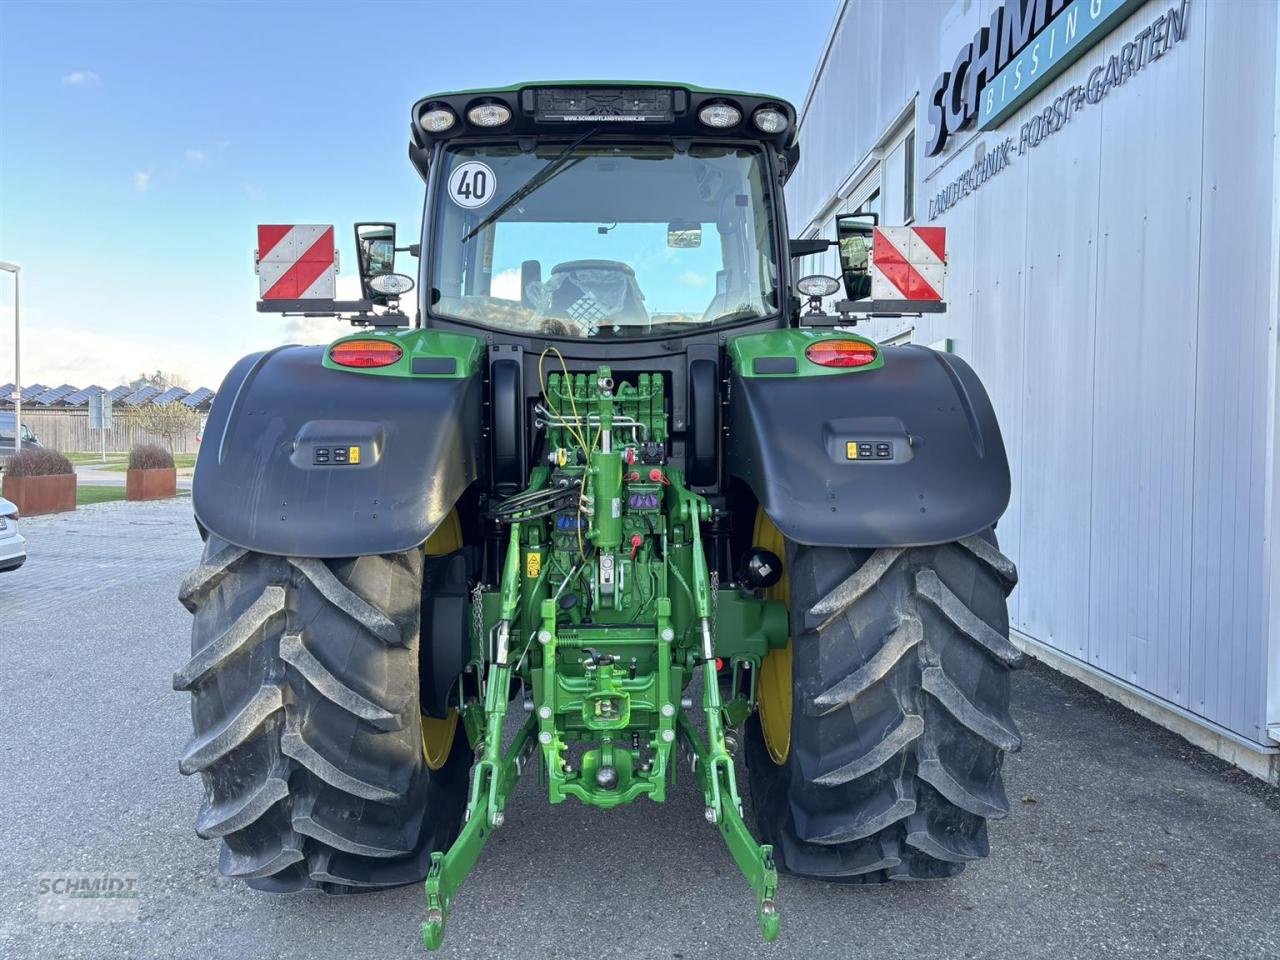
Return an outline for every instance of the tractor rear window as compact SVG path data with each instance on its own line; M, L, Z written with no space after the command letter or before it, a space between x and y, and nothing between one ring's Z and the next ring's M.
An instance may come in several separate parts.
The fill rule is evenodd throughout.
M603 338L645 336L766 317L778 310L776 255L767 168L758 150L724 145L692 145L682 153L669 146L553 142L525 151L513 144L464 145L446 152L436 176L430 275L436 315L503 329L550 336Z

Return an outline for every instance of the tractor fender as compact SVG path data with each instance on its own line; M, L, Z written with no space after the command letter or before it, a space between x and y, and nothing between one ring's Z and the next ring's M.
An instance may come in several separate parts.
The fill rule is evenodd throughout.
M479 376L421 378L363 374L322 367L325 347L287 346L243 358L228 373L211 408L193 477L193 504L198 523L226 541L249 550L276 555L334 558L399 552L420 546L447 516L459 497L479 475L482 393ZM351 449L358 448L358 463L352 462Z
M968 364L956 356L916 345L881 348L883 367L837 374L780 377L732 375L726 470L748 484L764 511L786 537L806 545L872 548L934 544L963 538L992 526L1005 510L1010 497L1010 473L999 426L983 385Z

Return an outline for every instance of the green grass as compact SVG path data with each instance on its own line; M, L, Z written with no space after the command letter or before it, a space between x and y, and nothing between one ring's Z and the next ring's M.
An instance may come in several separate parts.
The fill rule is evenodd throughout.
M77 505L80 506L99 503L124 500L126 493L125 487L89 485L79 485L77 489Z
M176 469L190 469L194 467L196 454L173 454ZM119 472L125 472L128 468L127 460L119 462L102 465L102 469Z
M108 452L106 463L102 461L100 454L84 453L71 453L66 455L73 464L86 466L114 472L125 472L128 468L128 454ZM174 454L175 466L179 469L190 469L194 467L196 454Z
M91 453L87 452L73 452L64 454L73 464L101 463L101 454L96 452ZM120 460L127 460L128 452L118 452L108 451L107 456L108 462Z

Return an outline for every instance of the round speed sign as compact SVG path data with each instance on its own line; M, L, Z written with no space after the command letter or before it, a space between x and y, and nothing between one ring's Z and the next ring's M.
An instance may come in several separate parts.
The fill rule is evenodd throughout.
M493 171L487 164L477 161L468 161L459 165L450 175L447 186L449 197L455 204L465 208L476 208L487 204L495 195L497 184Z

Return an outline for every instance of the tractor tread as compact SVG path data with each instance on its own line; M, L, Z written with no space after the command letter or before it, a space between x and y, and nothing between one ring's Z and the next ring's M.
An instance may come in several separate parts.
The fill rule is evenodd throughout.
M954 830L943 830L932 828L923 814L915 814L907 820L906 843L934 859L961 864L988 856L989 848L985 824L971 836Z
M202 563L183 582L181 600L194 614L191 658L175 675L175 686L190 691L194 732L178 764L184 774L200 773L206 793L196 819L197 834L221 842L219 872L269 892L319 891L332 893L392 886L424 879L433 851L449 845L461 825L472 753L461 735L443 769L430 771L422 755L418 699L418 650L423 558L421 552L334 560L269 556L232 547L210 534Z
M327 847L364 857L386 858L404 855L412 849L411 845L386 846L359 841L332 828L320 819L316 808L317 802L315 795L299 797L295 804L291 822L294 830L299 833L322 841Z
M817 820L796 816L797 836L806 842L822 845L845 844L866 839L882 832L915 812L916 806L914 799L899 795L891 798L882 808L872 811L864 811L862 815L852 819L846 816L835 816Z
M976 816L991 819L1003 819L1009 812L1008 802L1002 789L985 793L963 782L949 771L941 760L934 758L925 758L918 761L917 776L938 791L944 798L957 807Z
M189 743L179 763L180 772L187 775L203 771L241 746L270 717L284 708L284 689L279 683L265 683L238 712L226 718L223 723L204 734L194 737Z
M241 852L224 843L220 852L219 871L223 876L242 879L258 879L273 875L305 859L301 843L301 838L294 834L288 834L276 844L251 852Z
M780 766L769 756L757 717L748 724L747 753L752 799L762 840L773 845L780 870L843 884L954 877L970 861L988 855L987 820L1006 816L1009 807L1000 776L1004 755L1021 747L1021 736L1009 713L1009 671L1022 663L1023 653L1009 640L1006 599L1018 579L1016 570L989 532L938 546L870 550L787 545L792 627L793 714L789 756Z
M825 787L837 786L862 777L882 766L921 736L925 730L925 723L922 716L907 713L895 727L881 738L873 747L861 756L829 771L810 778L812 783Z
M899 661L923 639L923 626L918 618L906 617L890 635L882 647L868 662L853 673L839 680L816 696L805 701L806 711L812 715L824 716L850 703L871 686L883 680Z
M992 540L979 534L961 539L956 542L984 563L1003 583L1006 597L1018 583L1018 574L1015 564L1001 552Z
M786 862L793 871L812 877L837 880L852 875L867 874L896 867L901 861L896 844L888 835L882 834L877 838L861 843L847 843L835 846L806 843L789 831L781 837L781 850Z
M286 721L286 728L281 738L281 751L297 761L319 779L349 794L363 799L386 802L398 800L401 794L392 787L362 779L328 758L305 738L301 722L295 716L289 715Z
M207 796L197 817L196 832L203 839L215 839L245 828L254 823L279 801L288 796L287 765L282 769L271 770L257 785L222 803L217 803Z
M267 586L259 598L218 637L195 654L184 667L174 674L173 689L180 691L188 691L231 657L249 648L261 640L268 625L285 612L286 590L278 585Z
M393 621L340 581L322 560L310 558L291 558L288 562L303 575L320 593L329 602L388 645L399 646L404 643L399 628Z
M1021 663L1024 654L1005 636L999 633L969 609L958 596L943 584L934 570L927 569L917 572L916 583L919 594L943 614L954 626L1003 662L1012 666Z
M820 620L815 629L820 633L863 598L866 593L876 586L880 579L904 552L903 548L879 549L845 580L824 597L810 607L809 616Z
M363 720L382 730L394 730L401 726L400 717L361 695L326 668L307 648L302 633L289 633L282 637L280 643L280 658L295 668L313 689L330 701Z
M954 717L975 734L1000 749L1011 752L1019 750L1021 746L1021 737L1012 723L984 710L968 699L941 667L932 666L922 669L922 688L940 702Z
M229 574L231 569L249 553L243 548L227 545L213 556L203 560L185 577L179 591L179 602L193 614L199 605L218 584Z

